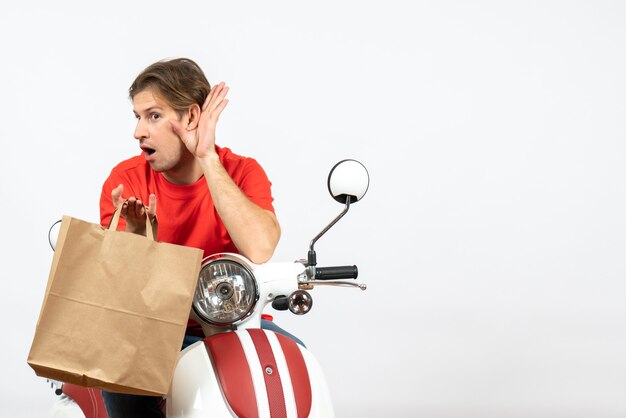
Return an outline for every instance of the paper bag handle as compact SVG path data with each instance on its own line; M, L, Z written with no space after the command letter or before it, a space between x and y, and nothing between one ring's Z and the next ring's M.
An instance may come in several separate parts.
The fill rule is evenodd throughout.
M114 213L111 221L109 225L108 229L117 230L117 228L121 214L121 205L120 208L117 208ZM149 240L154 241L154 235L153 226L146 209L146 236Z

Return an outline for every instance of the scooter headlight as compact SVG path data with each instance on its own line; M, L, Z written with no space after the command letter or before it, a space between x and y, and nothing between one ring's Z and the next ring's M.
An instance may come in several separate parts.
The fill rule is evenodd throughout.
M214 257L205 262L201 268L193 302L193 309L200 318L212 324L219 325L230 325L246 318L252 311L259 296L256 281L250 269L238 258L222 254Z

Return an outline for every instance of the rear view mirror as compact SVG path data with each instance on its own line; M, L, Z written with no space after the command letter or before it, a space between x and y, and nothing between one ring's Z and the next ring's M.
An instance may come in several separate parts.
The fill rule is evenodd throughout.
M354 203L362 199L369 187L369 175L367 170L363 164L355 160L347 159L336 164L331 170L328 177L328 189L333 198L339 202L345 204L349 197L350 203Z

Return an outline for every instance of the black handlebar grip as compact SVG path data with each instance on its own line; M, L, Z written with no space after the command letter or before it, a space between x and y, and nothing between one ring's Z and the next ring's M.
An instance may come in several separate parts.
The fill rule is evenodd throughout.
M356 279L358 276L358 269L356 265L351 266L344 266L324 267L320 267L316 268L315 273L315 279L322 280L345 279Z

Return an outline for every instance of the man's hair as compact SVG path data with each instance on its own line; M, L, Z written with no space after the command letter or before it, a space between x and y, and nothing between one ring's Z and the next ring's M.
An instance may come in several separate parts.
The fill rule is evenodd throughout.
M185 111L195 103L202 107L211 87L202 70L194 61L186 58L162 60L151 65L140 73L129 88L129 96L131 100L140 92L146 89L153 89L154 93L159 95L168 102L170 106L180 114Z

